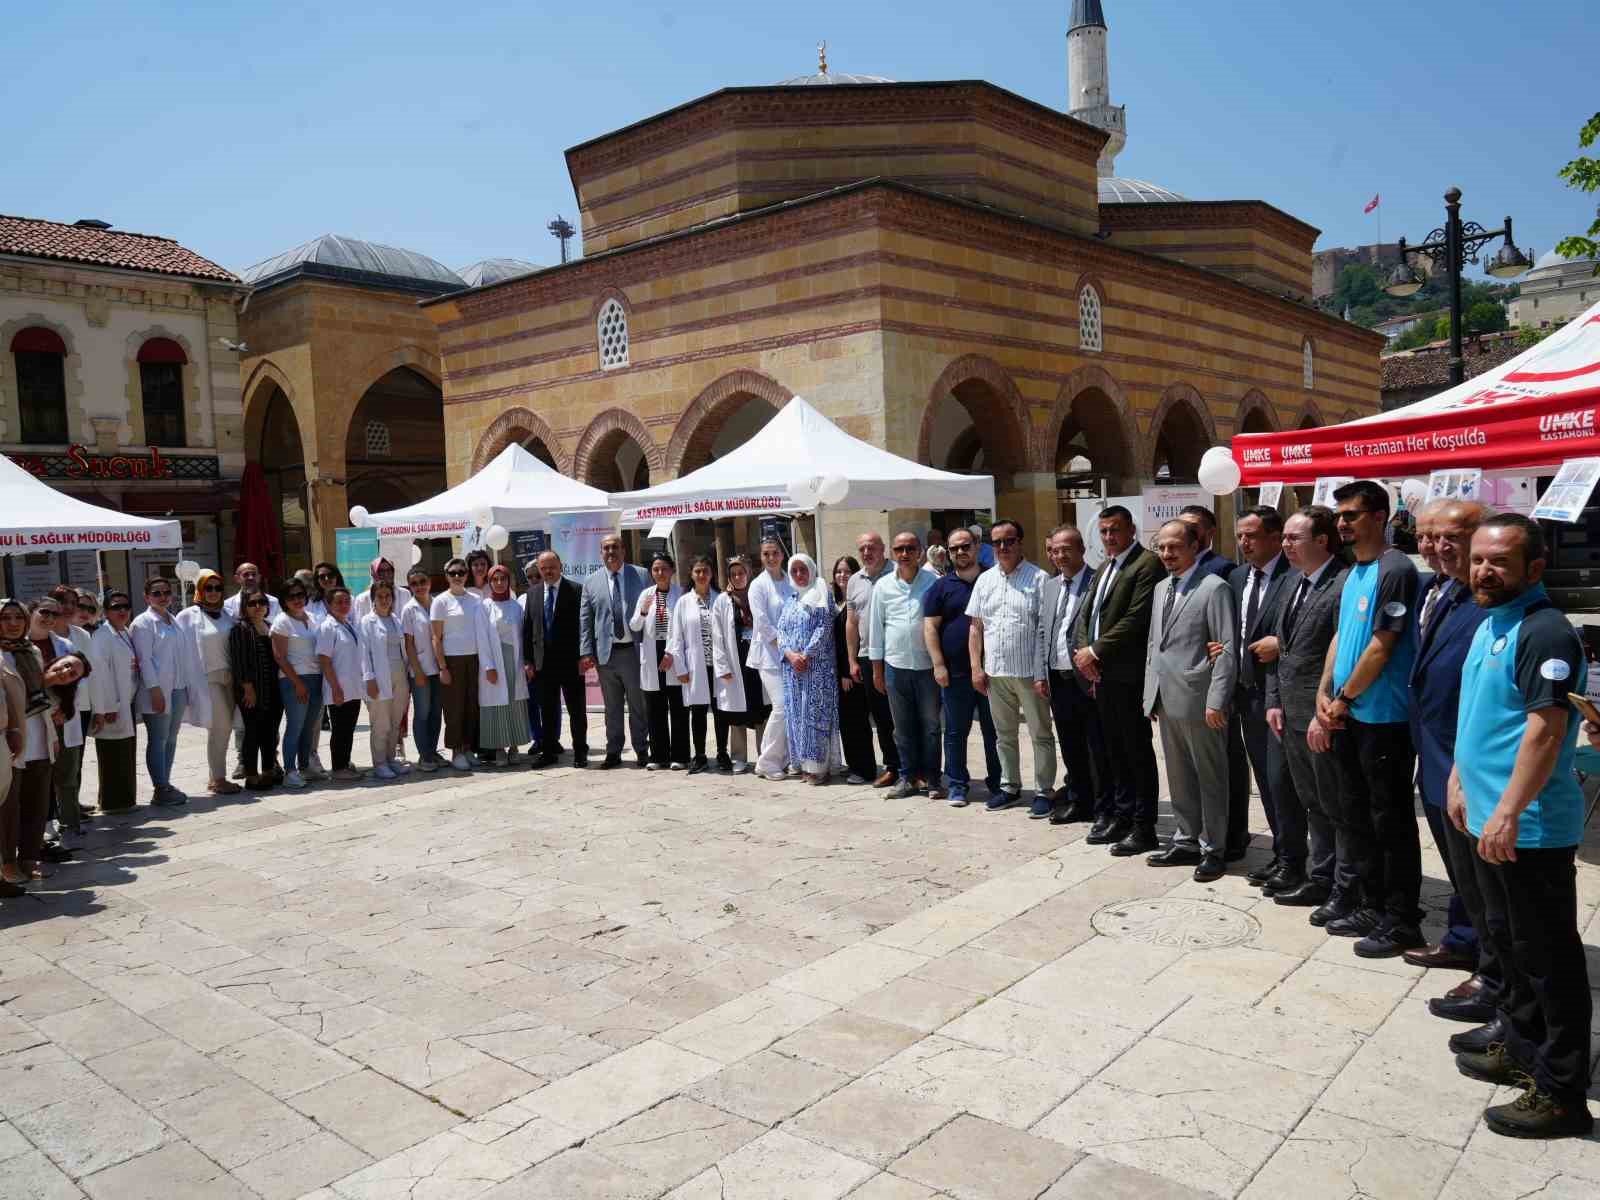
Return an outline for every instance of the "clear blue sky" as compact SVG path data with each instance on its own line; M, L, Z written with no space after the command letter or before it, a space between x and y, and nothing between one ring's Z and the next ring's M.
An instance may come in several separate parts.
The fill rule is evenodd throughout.
M19 5L10 14L3 95L12 118L0 180L0 212L65 220L98 216L126 229L167 234L235 270L328 231L406 246L457 268L485 256L555 260L545 225L557 210L577 222L563 149L725 85L760 84L815 70L815 42L827 38L831 67L903 80L982 78L1053 107L1065 107L1065 1L1022 0L990 6L944 0L873 5L822 0L777 8L677 0L664 5L392 0L386 4L78 0L77 4ZM1520 244L1542 251L1590 222L1598 197L1568 191L1554 171L1577 152L1576 130L1600 105L1592 58L1600 21L1593 4L1358 1L1337 5L1261 0L1182 4L1169 0L1107 0L1113 99L1128 106L1129 142L1117 169L1200 199L1262 198L1324 230L1319 247L1374 241L1378 225L1361 207L1381 191L1384 236L1420 238L1439 222L1446 186L1463 188L1466 217L1492 225L1511 212Z

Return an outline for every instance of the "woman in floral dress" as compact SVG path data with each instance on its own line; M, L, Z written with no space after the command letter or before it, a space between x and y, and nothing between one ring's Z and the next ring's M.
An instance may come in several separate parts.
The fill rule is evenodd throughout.
M835 660L833 606L830 590L820 576L813 558L798 553L789 560L788 575L797 593L785 600L778 624L779 645L783 654L782 673L789 760L803 772L809 785L826 784L834 754L838 724L838 690L834 667Z

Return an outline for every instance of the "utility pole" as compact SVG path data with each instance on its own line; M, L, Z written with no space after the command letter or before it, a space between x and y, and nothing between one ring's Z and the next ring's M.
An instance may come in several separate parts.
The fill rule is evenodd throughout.
M558 214L547 226L547 230L559 240L561 261L564 265L568 260L568 242L576 232L573 226L565 218Z

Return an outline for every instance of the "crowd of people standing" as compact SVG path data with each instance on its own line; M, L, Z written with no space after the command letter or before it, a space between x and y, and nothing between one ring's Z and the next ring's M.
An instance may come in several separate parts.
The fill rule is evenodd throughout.
M209 792L239 793L226 767L251 791L366 778L351 758L361 705L367 705L371 778L528 765L621 768L626 745L640 768L881 787L898 801L921 795L962 808L977 797L967 750L974 721L980 728L985 809L1026 805L1031 818L1088 825L1087 843L1213 882L1248 853L1251 777L1265 813L1273 853L1244 879L1363 956L1469 973L1429 1006L1438 1016L1473 1024L1448 1040L1463 1074L1526 1088L1518 1100L1486 1110L1490 1129L1525 1138L1585 1133L1591 995L1576 920L1575 853L1584 829L1567 696L1587 672L1581 641L1540 585L1546 555L1539 525L1468 502L1438 503L1415 515L1425 576L1387 540L1389 493L1360 480L1334 492L1337 508L1249 508L1236 520L1237 560L1217 551L1214 514L1195 504L1152 531L1146 548L1127 508L1103 508L1094 531L1104 558L1091 568L1082 530L1063 524L1045 540L1050 572L1028 560L1024 525L1009 518L925 541L917 531L867 532L828 569L768 538L758 561L692 559L685 586L670 554L634 566L619 535L601 542L602 566L578 582L551 549L525 564L526 590L482 551L446 563L442 593L416 568L401 586L383 557L355 595L332 563L319 563L268 595L253 563L238 567L231 596L217 572L201 571L192 604L173 614L173 584L150 579L138 618L125 591L97 598L62 586L29 606L0 600L0 656L6 738L0 895L13 895L71 854L88 812L78 781L85 738L96 739L100 809L115 813L136 803L135 725L144 724L152 805L185 803L171 776L180 722L205 728ZM1454 890L1444 939L1430 946L1421 933L1421 847L1413 802L1417 791ZM584 677L595 672L604 705L604 755L590 763ZM1155 735L1161 736L1174 830L1161 840ZM1031 742L1031 779L1023 779L1022 727Z

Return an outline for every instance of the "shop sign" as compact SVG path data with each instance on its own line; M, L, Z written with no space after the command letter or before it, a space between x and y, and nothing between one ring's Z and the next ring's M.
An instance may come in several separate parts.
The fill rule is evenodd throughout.
M105 455L92 453L83 444L73 444L63 453L13 453L9 455L16 464L36 477L50 479L137 480L219 479L220 475L218 459L214 456L166 455L154 446L148 448L148 454L124 453Z

